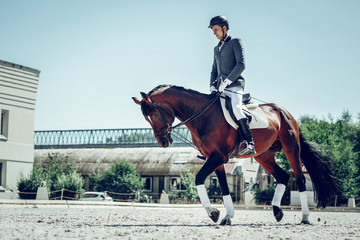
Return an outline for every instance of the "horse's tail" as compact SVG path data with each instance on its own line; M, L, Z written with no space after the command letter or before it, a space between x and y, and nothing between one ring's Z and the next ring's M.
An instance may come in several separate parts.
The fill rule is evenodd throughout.
M325 208L329 202L333 200L335 196L339 194L340 190L340 187L337 181L331 172L330 163L330 157L323 154L316 148L315 144L310 142L305 139L300 131L300 138L301 154L300 152L301 159L310 175L315 192L315 199L317 202L317 208L321 207Z

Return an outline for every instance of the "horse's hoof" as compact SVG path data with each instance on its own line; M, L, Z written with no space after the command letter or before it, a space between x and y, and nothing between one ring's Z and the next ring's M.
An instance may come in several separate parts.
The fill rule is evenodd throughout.
M304 214L302 219L301 224L310 224L309 220L308 219L309 215L308 214Z
M216 223L218 220L220 215L220 211L218 209L209 207L210 208L206 208L206 212L207 211L210 218Z
M220 211L217 209L215 209L211 214L210 218L216 223L218 220L220 215Z
M221 223L219 224L223 226L226 225L231 225L231 220L230 216L227 215L223 218L225 219L222 219Z
M275 206L273 206L273 213L278 223L279 222L282 220L283 216L283 212L279 207Z

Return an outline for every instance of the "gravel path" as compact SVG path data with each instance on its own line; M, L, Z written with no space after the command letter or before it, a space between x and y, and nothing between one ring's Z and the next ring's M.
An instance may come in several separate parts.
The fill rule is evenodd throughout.
M231 226L220 226L214 223L208 218L204 209L200 208L170 208L107 206L79 206L68 208L61 206L46 206L38 207L11 205L1 205L0 210L0 240L25 239L47 240L53 239L165 239L280 239L338 239L360 239L360 213L348 212L312 212L310 216L311 225L300 225L301 213L297 211L284 211L284 217L281 223L277 223L269 210L236 210ZM225 210L220 208L222 219Z

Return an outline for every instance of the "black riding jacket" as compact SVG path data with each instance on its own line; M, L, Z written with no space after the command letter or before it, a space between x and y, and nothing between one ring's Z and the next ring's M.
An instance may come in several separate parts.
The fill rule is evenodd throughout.
M241 39L228 36L220 50L221 42L214 48L214 57L210 81L210 86L214 86L218 89L220 82L221 77L223 81L227 78L233 82L229 87L238 86L244 87L245 81L241 74L245 70L244 48Z

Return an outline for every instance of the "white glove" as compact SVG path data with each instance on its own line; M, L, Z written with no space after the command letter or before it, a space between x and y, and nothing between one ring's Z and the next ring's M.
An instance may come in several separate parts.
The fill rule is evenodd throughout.
M212 85L210 88L210 93L217 92L218 91L216 87Z
M224 82L221 83L219 87L219 92L222 93L226 87L232 83L232 81L226 78L224 81Z

